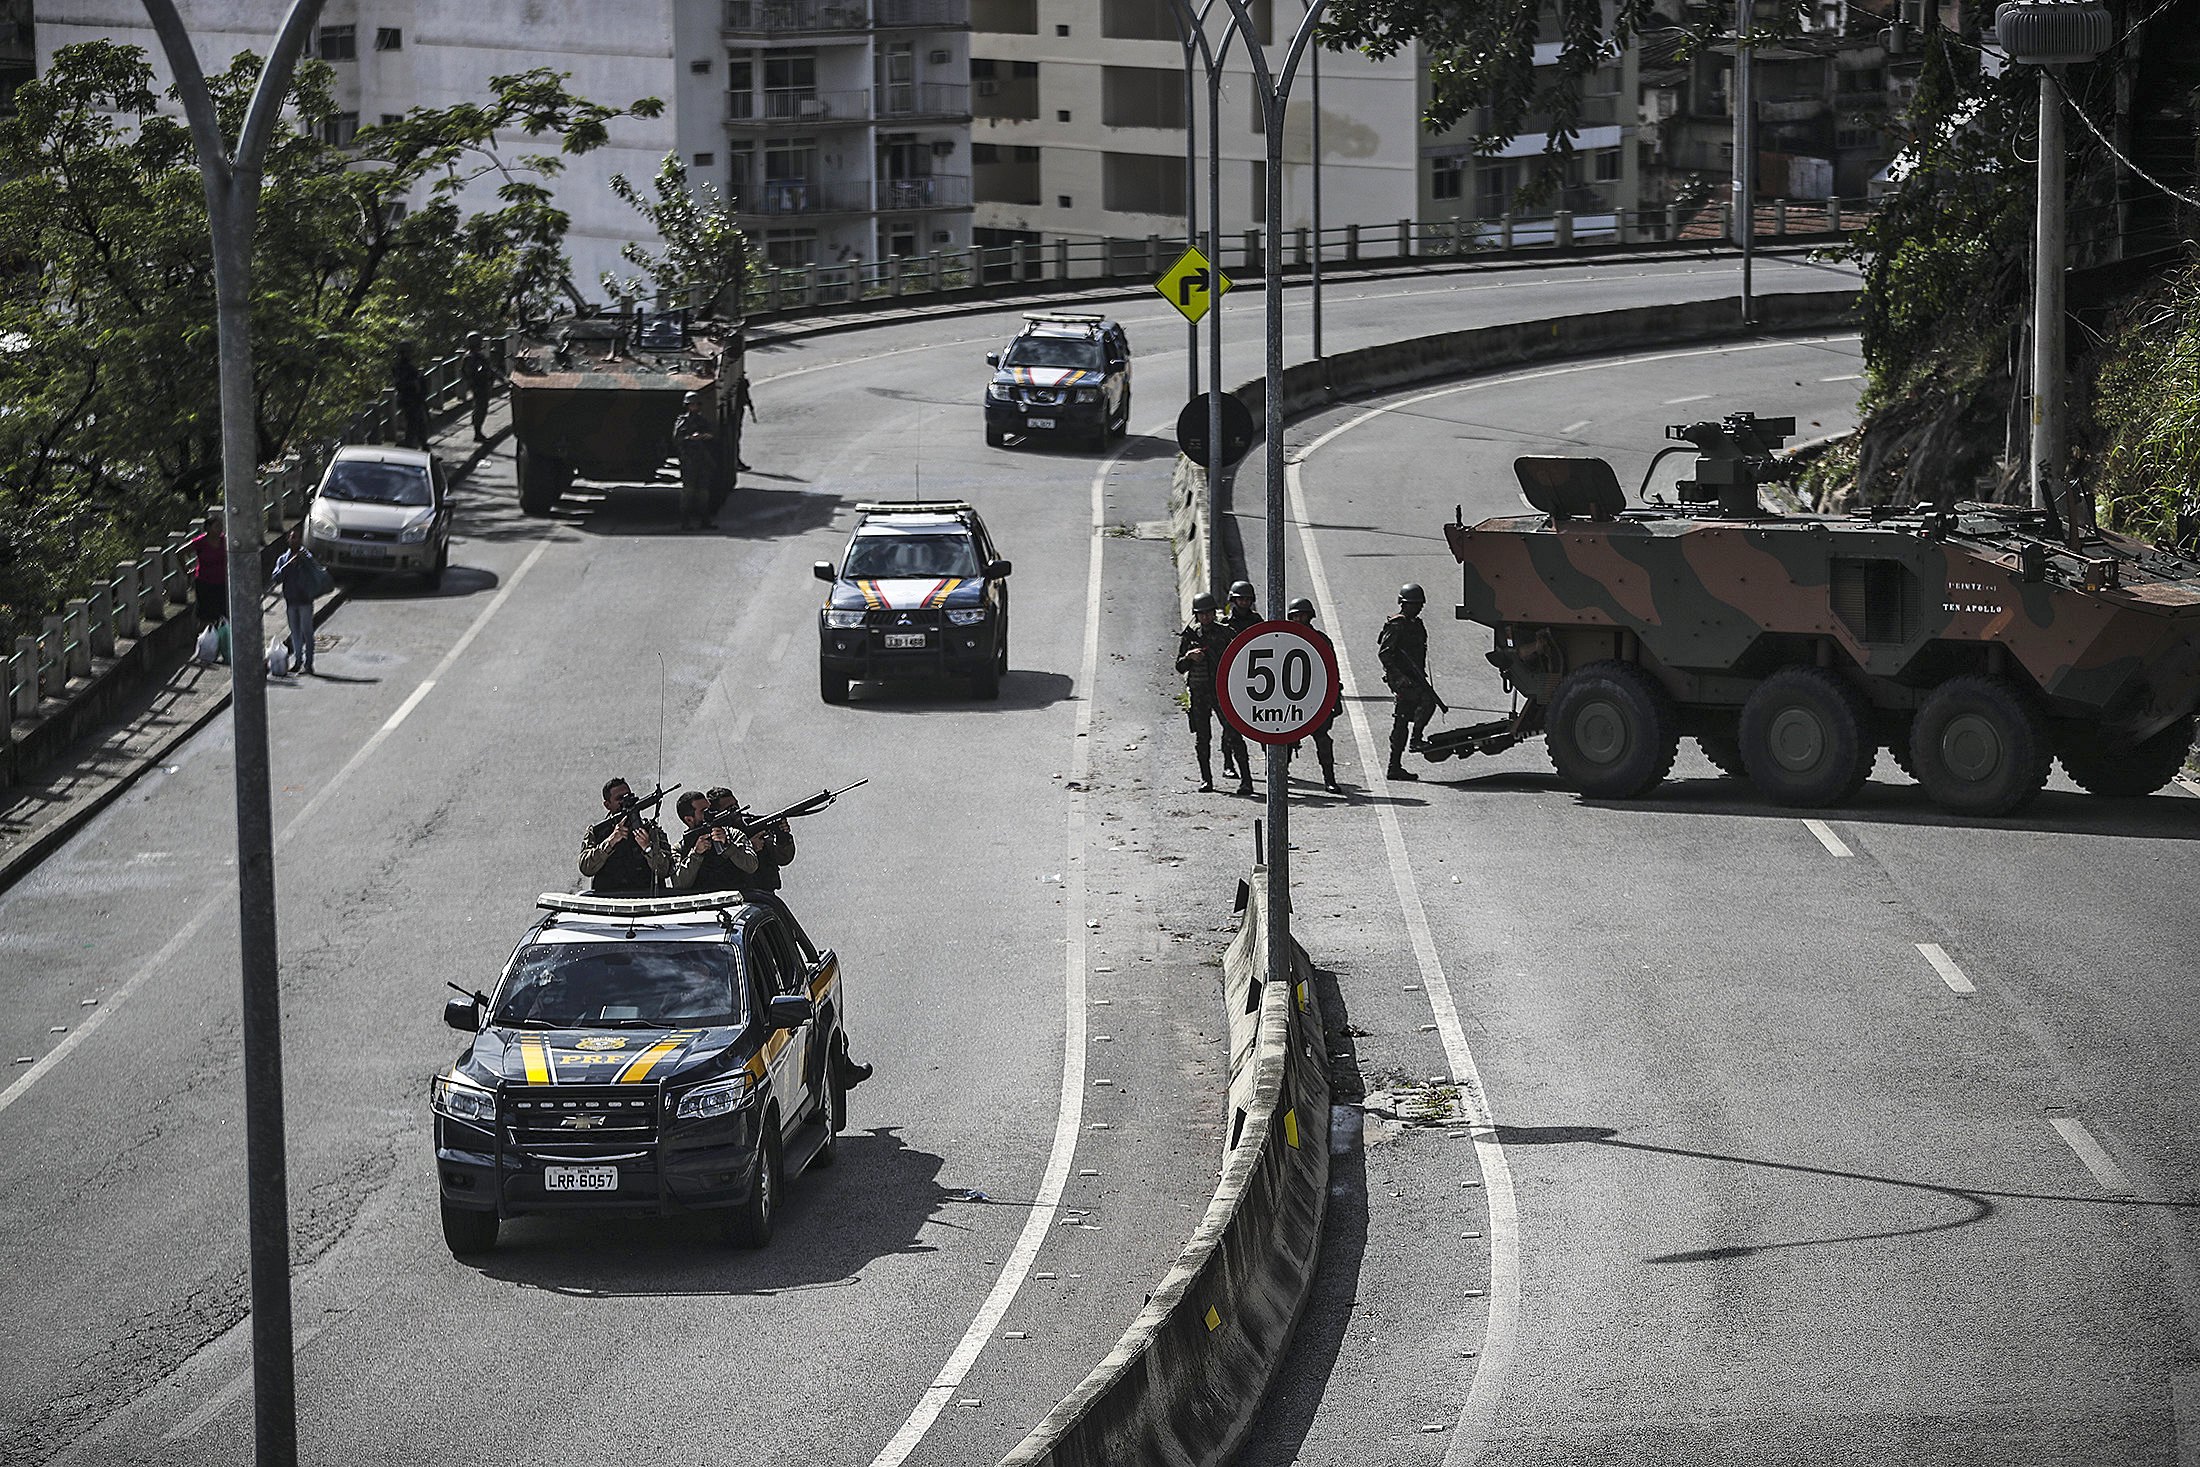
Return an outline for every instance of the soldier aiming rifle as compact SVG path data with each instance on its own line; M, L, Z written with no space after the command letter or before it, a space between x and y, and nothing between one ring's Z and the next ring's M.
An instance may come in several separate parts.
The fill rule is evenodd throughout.
M614 777L603 785L602 798L607 816L584 829L579 859L580 873L591 878L591 892L602 895L654 895L672 871L672 853L664 832L655 822L643 818L644 813L657 807L669 791L661 786L644 797L635 797L626 779Z

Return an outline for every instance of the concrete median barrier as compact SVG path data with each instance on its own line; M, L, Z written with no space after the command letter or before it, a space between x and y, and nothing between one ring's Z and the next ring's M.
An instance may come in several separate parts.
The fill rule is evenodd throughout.
M1203 1467L1228 1461L1246 1435L1290 1339L1313 1279L1327 1200L1330 1108L1325 1039L1306 958L1296 951L1289 983L1264 983L1266 914L1263 875L1248 881L1244 923L1224 954L1224 986L1231 1019L1232 1070L1226 1163L1214 1199L1183 1253L1107 1358L1004 1459L1001 1467Z
M1285 420L1326 406L1432 382L1541 362L1854 325L1858 290L1768 294L1756 298L1757 324L1746 327L1739 322L1733 297L1500 324L1406 339L1286 367L1280 386ZM1223 477L1221 493L1212 504L1205 471L1179 456L1172 500L1172 522L1188 526L1213 526L1229 503L1232 475ZM1190 596L1200 590L1220 591L1232 574L1232 558L1224 546L1178 538L1177 547L1186 618ZM1266 382L1260 378L1234 388L1258 423L1265 421ZM1240 468L1261 463L1257 451L1240 462Z

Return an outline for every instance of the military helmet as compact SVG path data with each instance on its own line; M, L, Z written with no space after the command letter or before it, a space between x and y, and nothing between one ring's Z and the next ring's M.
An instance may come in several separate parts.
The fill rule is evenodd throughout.
M1244 580L1240 580L1233 583L1229 589L1228 596L1233 601L1241 599L1252 600L1256 594L1251 582Z
M1405 583L1398 592L1399 603L1417 606L1425 604L1426 597L1422 587L1416 583Z
M1203 612L1214 612L1217 608L1216 598L1210 592L1201 592L1192 597L1191 608L1194 613Z
M1298 597L1289 603L1286 612L1288 618L1296 619L1302 617L1310 621L1315 617L1315 607L1311 600L1305 597Z

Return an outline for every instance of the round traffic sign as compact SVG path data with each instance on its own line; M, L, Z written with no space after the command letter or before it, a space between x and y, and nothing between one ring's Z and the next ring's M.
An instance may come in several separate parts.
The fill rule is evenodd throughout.
M1195 463L1209 467L1209 404L1205 393L1190 399L1180 414L1177 424L1177 439L1181 451ZM1226 392L1220 395L1223 443L1222 460L1227 465L1241 458L1255 438L1255 426L1249 411L1235 394Z
M1239 633L1224 651L1216 671L1217 706L1227 723L1247 738L1267 744L1290 744L1321 725L1337 706L1341 681L1334 649L1326 635L1311 625L1289 620L1261 621Z

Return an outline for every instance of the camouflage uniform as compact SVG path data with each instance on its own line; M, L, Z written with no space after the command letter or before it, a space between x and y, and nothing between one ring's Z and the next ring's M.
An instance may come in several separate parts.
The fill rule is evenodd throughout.
M1211 760L1212 724L1217 715L1214 680L1215 670L1234 633L1218 619L1202 626L1196 618L1180 630L1175 668L1185 676L1188 699L1188 715L1204 790L1213 788ZM1249 762L1243 737L1224 720L1222 734L1226 773L1234 770L1240 781L1238 793L1251 793ZM1189 655L1195 648L1204 649L1204 657L1196 660Z
M1217 617L1217 624L1226 629L1225 646L1240 633L1263 619L1250 601L1227 600ZM1230 729L1223 744L1225 777L1249 778L1249 768L1244 762L1247 751L1242 738Z
M640 822L650 834L651 843L646 852L630 838L614 839L621 822L617 815L594 822L583 831L579 860L580 873L592 878L591 891L597 894L620 896L646 896L655 894L672 869L672 850L662 829L653 821Z
M681 482L681 526L686 529L692 525L713 526L717 509L723 498L718 492L717 430L705 413L689 407L681 413L674 426L674 442L679 461Z
M1385 684L1393 691L1394 703L1390 742L1390 768L1393 776L1403 769L1401 759L1409 743L1418 748L1428 722L1436 716L1439 704L1426 672L1428 637L1426 625L1418 615L1401 611L1385 621L1378 638L1378 652Z
M735 829L722 830L716 843L704 840L713 830L708 824L688 828L681 843L670 886L676 890L710 892L742 889L758 867L757 852L747 836Z

